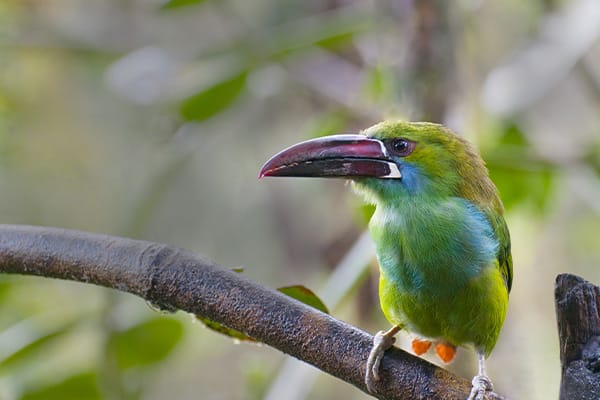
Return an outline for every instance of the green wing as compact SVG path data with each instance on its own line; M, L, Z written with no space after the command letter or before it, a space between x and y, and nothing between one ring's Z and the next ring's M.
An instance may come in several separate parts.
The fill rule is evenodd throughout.
M493 228L496 237L499 243L499 247L497 255L498 263L498 267L504 279L509 294L512 286L513 270L513 264L512 260L510 236L509 231L503 216L491 209L487 209L485 213Z

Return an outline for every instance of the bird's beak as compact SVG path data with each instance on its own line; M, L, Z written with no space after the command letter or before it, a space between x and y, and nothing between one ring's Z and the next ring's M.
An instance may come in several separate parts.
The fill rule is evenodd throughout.
M362 177L393 178L398 179L402 177L397 164L389 157L384 143L379 140L356 134L342 134L323 137L302 142L294 145L278 153L266 162L260 171L259 178L268 176L307 177L336 177L353 178Z

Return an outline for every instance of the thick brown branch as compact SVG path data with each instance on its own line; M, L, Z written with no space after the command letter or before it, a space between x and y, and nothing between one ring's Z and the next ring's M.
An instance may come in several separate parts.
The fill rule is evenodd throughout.
M600 399L600 287L594 285L577 276L569 274L562 274L557 277L555 291L555 297L560 345L560 353L562 372L560 396L560 400L575 399Z
M166 245L96 234L40 227L0 225L0 272L36 275L91 283L135 294L160 307L172 310L181 310L207 317L229 327L242 331L258 340L308 363L365 391L363 379L366 362L373 336L272 290L263 287L202 257L187 251ZM382 364L382 382L377 386L379 399L466 399L471 383L442 369L398 349L387 351Z

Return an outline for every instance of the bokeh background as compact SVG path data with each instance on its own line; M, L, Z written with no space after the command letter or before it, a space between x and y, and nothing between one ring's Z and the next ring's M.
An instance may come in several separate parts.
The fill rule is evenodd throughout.
M487 367L498 391L518 400L557 398L560 366L553 300L554 279L559 272L572 272L600 284L600 3L596 0L354 0L170 0L1 0L0 7L0 214L2 222L70 228L169 243L196 251L230 268L243 266L245 275L270 288L304 283L328 302L333 315L371 332L389 327L379 311L376 293L377 272L369 242L362 236L369 211L343 182L320 180L257 180L258 169L270 155L288 145L317 135L357 131L386 118L441 121L477 144L504 199L513 242L514 282L507 321ZM0 276L0 399L365 399L369 397L349 385L307 367L266 346L240 344L211 331L185 313L162 314L135 297L87 285L30 277ZM474 353L463 349L450 369L468 378L477 370Z

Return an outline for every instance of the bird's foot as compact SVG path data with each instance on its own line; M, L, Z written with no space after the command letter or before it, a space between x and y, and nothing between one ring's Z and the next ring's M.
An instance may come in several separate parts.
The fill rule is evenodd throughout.
M491 380L485 375L476 375L472 381L472 388L469 396L467 400L484 400L485 396L487 392L493 392L493 386Z
M423 340L416 338L414 338L411 345L413 351L416 355L420 356L425 353L429 350L432 344L432 342L428 340Z
M399 328L398 327L394 327L387 332L379 331L374 337L373 342L373 346L368 357L365 376L365 383L369 392L374 393L375 392L374 387L375 383L380 380L379 370L380 364L386 350L393 346L395 339L393 336L398 332Z
M457 350L456 346L452 344L445 342L438 342L435 347L435 351L440 360L447 364L451 363L455 357Z

